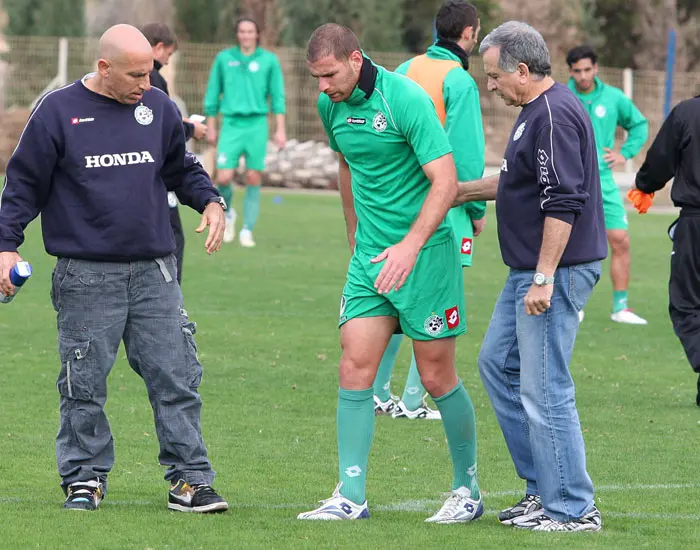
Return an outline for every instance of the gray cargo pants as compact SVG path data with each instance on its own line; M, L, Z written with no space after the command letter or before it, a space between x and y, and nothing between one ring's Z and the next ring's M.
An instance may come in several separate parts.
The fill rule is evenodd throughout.
M167 468L165 479L171 481L182 479L190 484L212 483L215 473L209 462L201 433L201 399L197 390L203 373L194 339L195 324L189 321L183 306L183 297L176 279L176 261L173 255L161 259L121 263L89 261L63 258L58 259L52 280L51 298L57 314L58 343L61 365L57 386L60 397L60 427L56 442L57 465L64 490L71 483L98 478L104 483L114 464L113 439L104 409L107 396L107 379L123 338L130 367L145 381L154 414L155 426L160 447L159 462Z

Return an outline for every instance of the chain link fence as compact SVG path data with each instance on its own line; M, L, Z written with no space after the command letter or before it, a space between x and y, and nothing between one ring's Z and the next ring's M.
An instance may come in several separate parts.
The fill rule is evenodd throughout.
M61 78L69 82L93 70L97 51L97 40L85 38L6 37L7 49L0 58L0 107L5 111L29 109L34 101L46 90L61 84ZM325 136L316 111L317 90L315 81L307 72L303 49L281 48L274 50L281 62L285 77L288 137L300 140L324 140ZM182 99L190 113L201 113L204 92L213 59L220 50L231 46L226 44L205 44L183 43L166 70L172 92ZM518 114L518 109L505 106L499 98L486 92L486 79L479 57L473 57L470 70L480 90L487 149L487 163L499 163L512 125ZM631 94L636 104L650 122L650 138L637 159L637 166L663 121L664 73L660 71L641 71L633 72ZM697 73L679 73L674 76L673 104L698 94L700 85ZM410 55L399 53L367 52L375 61L390 70L394 69ZM623 70L601 67L599 77L613 86L623 87ZM554 78L565 83L569 74L564 60L554 66Z

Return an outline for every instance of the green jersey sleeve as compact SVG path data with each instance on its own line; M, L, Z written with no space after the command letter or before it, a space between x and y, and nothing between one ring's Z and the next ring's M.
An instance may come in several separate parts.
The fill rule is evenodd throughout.
M204 98L204 115L210 117L214 117L218 115L220 106L221 96L223 92L223 81L221 65L222 57L221 52L215 58L211 68L208 82Z
M400 77L402 86L396 90L393 98L393 105L388 105L391 116L396 116L395 124L413 150L421 166L452 152L452 147L437 115L432 101L427 93L416 83L406 77Z
M453 150L454 159L457 170L459 181L472 181L482 177L485 165L485 142L479 94L476 84L471 76L465 71L460 68L451 70L446 76L443 87L446 113L445 130ZM464 208L472 219L481 219L485 214L487 204L483 201L465 203Z
M621 127L627 130L628 134L627 138L621 149L621 153L625 158L629 159L638 154L648 137L648 121L634 104L633 101L623 94L620 94L618 101L619 123Z
M270 87L271 107L273 114L285 114L285 95L283 71L277 57L273 55L272 58L272 66L270 78Z
M329 140L329 147L336 152L341 152L335 140L331 130L332 125L330 119L333 108L333 104L325 93L320 93L317 104L318 113Z

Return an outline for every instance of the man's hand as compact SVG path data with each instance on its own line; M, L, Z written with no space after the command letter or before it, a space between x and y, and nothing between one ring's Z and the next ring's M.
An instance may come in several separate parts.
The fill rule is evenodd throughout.
M552 298L554 288L552 284L541 286L535 285L533 282L524 299L526 313L529 315L539 315L551 307L551 296Z
M22 260L17 252L0 252L0 292L6 296L14 295L15 289L10 280L10 272L13 266L18 262Z
M645 193L640 190L636 188L631 188L627 195L628 199L632 202L634 206L640 214L645 214L652 205L653 203L654 193Z
M484 229L486 225L486 217L484 217L478 220L472 220L473 231L474 237L477 237Z
M208 225L210 228L205 244L205 249L209 255L219 250L222 242L225 226L224 210L218 202L214 202L207 205L203 213L201 224L194 230L198 233L203 232Z
M194 125L194 130L193 135L194 139L199 140L203 139L208 133L208 127L204 124L200 122L190 122Z
M396 292L401 288L414 267L420 248L409 241L403 240L401 242L384 250L382 253L371 260L372 263L385 262L376 280L374 285L379 294L388 294L393 288Z
M606 152L603 157L608 167L608 168L612 169L618 166L622 166L626 163L627 159L621 154L609 148L603 148Z
M286 135L285 129L281 128L278 128L274 135L273 140L278 149L283 149L286 145L287 140Z
M207 125L206 139L207 143L213 146L217 146L217 131L215 126L213 123Z

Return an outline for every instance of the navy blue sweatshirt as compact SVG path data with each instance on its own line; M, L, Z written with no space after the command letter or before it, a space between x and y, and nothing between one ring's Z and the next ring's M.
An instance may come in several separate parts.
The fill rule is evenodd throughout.
M46 94L33 111L7 167L5 187L0 200L0 251L16 251L23 241L25 227L40 213L45 250L53 256L106 261L126 261L157 258L171 254L175 249L167 198L167 191L174 191L182 203L202 212L207 202L218 195L209 177L195 157L185 151L185 140L180 113L165 93L152 87L137 105L126 105L91 91L79 80L65 87Z
M589 116L578 99L566 86L556 83L551 88L523 107L511 134L502 163L496 201L498 235L504 263L512 268L529 270L536 268L542 243L544 220L549 216L562 220L572 225L571 235L559 265L568 266L606 258L607 248L595 139Z

